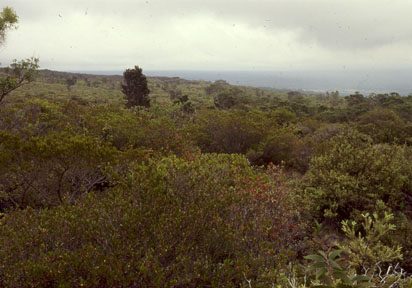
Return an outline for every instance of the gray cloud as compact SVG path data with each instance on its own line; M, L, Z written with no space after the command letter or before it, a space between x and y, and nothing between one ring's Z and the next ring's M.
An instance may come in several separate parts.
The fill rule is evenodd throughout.
M337 0L308 0L252 1L242 1L226 0L224 1L179 1L180 5L174 11L186 11L186 13L194 13L198 11L204 11L214 14L217 18L230 20L234 22L246 23L255 27L263 27L269 30L285 29L299 32L300 40L304 42L316 41L321 45L326 47L346 49L348 48L359 49L389 45L398 42L412 43L412 32L409 28L412 24L412 19L409 15L412 10L412 2L396 0L392 1L348 0L343 1Z
M20 18L20 29L10 34L7 45L0 52L0 61L5 64L9 58L21 58L33 55L40 56L42 65L64 69L115 69L137 63L153 69L284 69L346 67L354 68L376 66L386 67L401 66L411 66L412 60L408 50L412 47L412 18L408 15L412 8L412 2L399 0L271 0L224 0L118 0L114 1L100 0L89 1L39 0L35 1L15 0L6 0L3 5L14 7Z

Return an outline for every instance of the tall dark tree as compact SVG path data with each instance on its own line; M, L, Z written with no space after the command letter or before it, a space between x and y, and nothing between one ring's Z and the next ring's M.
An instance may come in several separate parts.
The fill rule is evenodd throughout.
M142 69L137 66L133 69L126 69L123 74L124 78L124 84L122 84L122 91L125 95L127 102L126 106L129 108L131 107L138 106L150 107L150 102L149 95L150 91L148 87L146 76L142 73Z

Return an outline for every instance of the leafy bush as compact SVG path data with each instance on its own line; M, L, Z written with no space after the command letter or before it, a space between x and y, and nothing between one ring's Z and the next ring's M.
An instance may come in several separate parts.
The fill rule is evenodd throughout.
M368 112L361 116L358 122L357 127L358 130L363 133L370 136L373 139L374 143L395 143L402 144L406 143L408 138L412 137L412 129L406 125L402 119L393 111L388 109L377 109Z
M362 231L359 230L355 221L342 221L342 229L346 237L339 243L335 243L339 248L339 250L329 248L327 252L320 251L316 254L307 255L304 258L311 261L311 264L306 266L298 265L298 268L290 274L288 281L291 287L310 287L343 288L354 287L358 288L367 287L379 287L383 288L396 287L411 287L412 283L412 278L395 262L402 259L401 246L392 247L388 246L383 243L386 237L394 235L396 227L392 222L394 218L393 214L386 212L387 208L382 201L378 201L375 211L370 215L367 213L362 215Z
M182 135L177 128L175 122L168 115L156 114L156 112L142 110L132 111L118 107L100 107L95 108L84 117L84 125L86 130L91 134L102 139L103 141L111 143L117 148L121 150L143 147L152 149L156 151L171 152L174 154L181 155L194 150L191 144Z
M22 211L11 211L1 220L0 247L0 287L43 287L47 286L66 287L199 287L212 286L239 287L246 279L252 279L258 285L264 284L268 276L275 283L281 265L294 255L293 250L299 249L298 242L302 230L299 224L299 215L294 206L281 171L274 167L264 173L254 171L240 155L200 155L189 162L172 156L159 161L149 160L144 164L137 165L126 173L121 186L117 186L105 195L90 193L75 205L64 204L53 209L36 211L29 208Z
M401 203L405 203L406 195L411 195L411 190L409 178L410 170L406 151L404 147L382 145L373 145L370 138L353 130L350 130L331 139L330 149L318 156L313 157L308 171L301 184L302 190L310 202L310 206L315 216L321 219L330 219L337 223L345 219L359 216L362 211L371 211L377 200L383 200L388 206L397 210L401 209Z
M66 201L72 202L84 194L109 181L109 174L107 170L111 165L116 163L116 157L118 153L112 146L101 142L97 139L81 135L75 135L69 132L51 133L43 137L32 137L26 140L19 137L3 131L0 135L0 208L15 207L24 208L28 206L35 207L47 207L62 203Z
M259 164L274 163L278 165L282 164L284 161L288 167L298 168L300 165L297 153L301 148L301 144L300 138L296 135L292 129L284 128L278 129L273 129L267 137L259 144L258 149L258 153L254 163Z
M342 229L348 239L347 241L338 245L342 250L347 252L349 257L349 264L359 272L366 271L373 273L377 271L369 271L372 269L376 269L376 265L390 263L396 260L402 259L401 246L390 247L381 242L384 236L392 232L396 229L395 225L390 223L394 217L392 214L385 212L382 218L376 211L371 215L368 213L362 215L363 219L362 228L364 236L363 236L356 226L356 222L347 220L342 222Z
M191 138L204 152L227 153L241 153L245 154L249 149L256 148L259 143L263 140L268 130L272 125L276 125L274 120L266 118L264 114L256 111L250 112L237 110L229 111L210 111L204 110L199 112L199 114L192 125L188 125L185 131Z
M203 152L228 153L240 153L246 155L250 162L254 165L264 165L272 163L279 165L285 161L287 166L301 170L305 170L307 159L300 155L303 150L303 144L296 132L294 127L287 126L296 120L296 115L283 109L268 112L232 110L230 111L201 111L197 116L193 124L189 124L183 129L192 140L200 147Z

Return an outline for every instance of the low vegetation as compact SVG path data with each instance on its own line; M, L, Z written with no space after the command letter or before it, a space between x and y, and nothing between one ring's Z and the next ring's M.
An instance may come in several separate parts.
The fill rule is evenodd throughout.
M0 240L0 286L9 287L274 287L408 287L412 270L412 221L411 120L407 112L412 98L395 94L363 96L356 94L363 111L353 103L353 98L268 91L249 87L235 87L223 82L213 83L182 80L177 78L147 78L152 95L150 107L128 107L121 90L122 77L88 75L41 71L37 80L9 94L0 105L0 208L2 213ZM231 91L234 104L229 107L215 102ZM68 89L66 79L79 79Z

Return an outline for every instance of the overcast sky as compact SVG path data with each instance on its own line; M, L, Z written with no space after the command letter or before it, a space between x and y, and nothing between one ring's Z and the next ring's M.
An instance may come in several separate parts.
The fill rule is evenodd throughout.
M412 1L406 0L211 0L1 0L1 5L14 8L19 17L19 29L9 32L5 45L0 48L0 63L5 65L15 58L40 57L40 67L57 70L121 70L138 65L147 70L302 70L309 69L324 70L387 69L412 68Z

